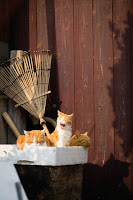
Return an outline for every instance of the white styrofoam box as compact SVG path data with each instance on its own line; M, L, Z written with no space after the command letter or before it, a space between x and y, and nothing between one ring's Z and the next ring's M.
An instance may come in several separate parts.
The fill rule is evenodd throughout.
M27 196L26 195L22 185L19 178L16 170L12 162L8 160L6 160L0 159L0 199L3 200L17 200L19 199L28 200ZM19 193L17 189L17 188L19 188Z
M54 147L34 146L30 146L26 148L25 147L23 151L18 150L16 145L0 145L0 157L3 158L11 160L14 164L20 164L18 163L24 164L28 164L48 166L56 166L67 165L82 164L87 162L88 160L88 149L84 149L84 148L80 146L70 147Z

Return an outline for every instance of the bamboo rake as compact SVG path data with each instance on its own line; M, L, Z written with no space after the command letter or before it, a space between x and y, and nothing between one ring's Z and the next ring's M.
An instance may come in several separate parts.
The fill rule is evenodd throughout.
M0 66L0 90L17 103L16 107L21 106L30 113L37 118L42 120L43 117L45 112L46 103L47 95L51 92L48 89L50 75L51 63L52 56L50 51L49 51L36 52L38 51L34 52L34 59L33 59L31 54L26 52L23 56L22 54L22 60L19 58L15 58L13 59L14 61L12 65L9 60Z

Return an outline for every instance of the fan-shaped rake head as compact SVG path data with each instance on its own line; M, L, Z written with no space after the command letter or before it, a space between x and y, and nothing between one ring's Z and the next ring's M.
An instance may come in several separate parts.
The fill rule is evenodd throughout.
M15 107L21 106L30 113L37 118L40 119L44 116L46 104L47 94L49 94L48 88L50 75L51 63L52 55L50 51L45 51L39 52L35 51L34 54L33 59L31 54L27 52L22 55L22 60L19 58L15 58L13 59L14 61L12 65L9 60L2 64L0 68L0 90L17 103Z

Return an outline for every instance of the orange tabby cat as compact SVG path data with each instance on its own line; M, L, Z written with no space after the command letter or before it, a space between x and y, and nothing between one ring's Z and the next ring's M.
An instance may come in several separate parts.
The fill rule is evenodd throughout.
M69 115L63 113L59 111L58 110L57 125L53 133L51 134L47 134L47 137L50 139L52 146L57 147L65 147L67 142L69 141L72 135L72 122L73 114Z
M84 148L88 148L90 145L90 139L87 135L87 132L83 134L79 134L81 133L78 131L76 131L75 135L72 136L70 140L70 141L67 142L67 146L83 146Z
M48 138L45 135L45 129L41 130L40 130L24 131L24 133L26 135L20 135L17 140L17 146L19 150L23 150L25 145L31 145L31 144L35 145L39 145L50 146L50 142Z

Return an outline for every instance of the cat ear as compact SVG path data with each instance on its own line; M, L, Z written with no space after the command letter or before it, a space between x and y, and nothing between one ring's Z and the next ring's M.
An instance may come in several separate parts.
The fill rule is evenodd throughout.
M24 134L26 137L30 135L29 134L28 131L24 130Z
M87 136L88 132L85 132L84 135Z
M58 112L58 116L60 116L61 113L58 109L57 114Z
M76 131L75 136L76 134L76 138L77 140L80 136L80 132L78 131Z
M42 130L42 134L44 137L46 132L45 128Z
M74 114L73 112L70 116L69 114L69 118L72 119L74 115Z

